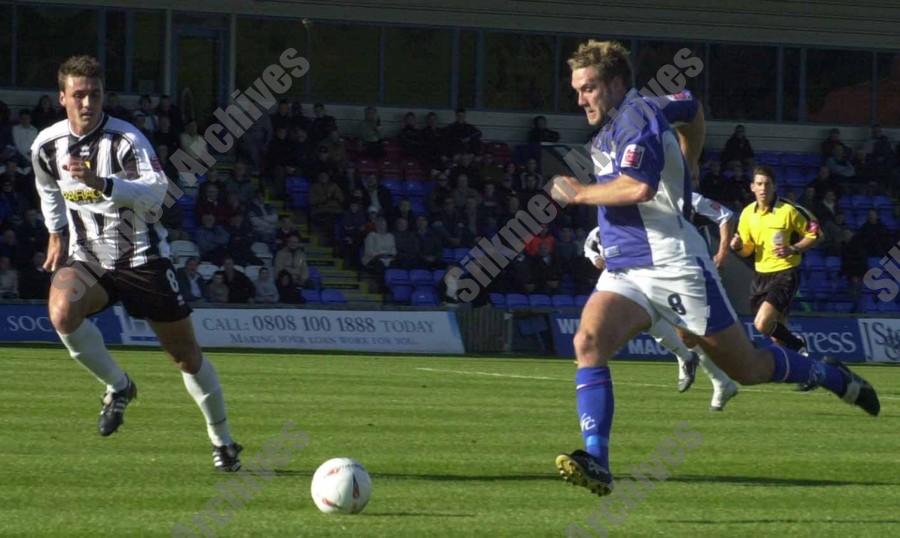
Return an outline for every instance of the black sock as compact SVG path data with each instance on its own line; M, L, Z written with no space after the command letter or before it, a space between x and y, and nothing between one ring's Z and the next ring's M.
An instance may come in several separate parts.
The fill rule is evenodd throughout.
M770 336L771 336L777 339L787 347L793 351L797 351L804 347L805 343L804 341L789 331L787 327L781 323L776 323L775 328Z

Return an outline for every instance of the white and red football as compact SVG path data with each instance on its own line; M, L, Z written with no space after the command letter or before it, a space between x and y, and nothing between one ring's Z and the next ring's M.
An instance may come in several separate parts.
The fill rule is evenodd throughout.
M361 512L369 501L371 490L371 479L365 468L358 462L352 459L339 457L328 460L319 467L314 474L311 485L311 495L318 509L325 513L335 513L352 514Z

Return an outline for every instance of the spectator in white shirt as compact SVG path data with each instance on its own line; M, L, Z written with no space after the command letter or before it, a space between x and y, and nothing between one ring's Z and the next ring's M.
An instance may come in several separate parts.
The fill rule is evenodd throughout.
M27 110L22 110L19 114L19 124L12 127L12 133L14 144L19 153L30 161L31 159L31 147L38 134L38 130L31 122L31 113Z
M380 216L376 221L376 225L375 230L369 233L366 237L364 243L365 245L362 260L363 265L377 273L383 273L384 269L390 266L394 259L397 253L394 235L388 231L386 220Z
M13 299L18 298L18 275L16 270L11 267L11 263L9 258L5 256L0 256L0 298L7 299Z
M270 304L279 302L279 292L274 282L271 277L271 274L268 268L261 268L259 272L258 277L255 283L255 303L266 303Z

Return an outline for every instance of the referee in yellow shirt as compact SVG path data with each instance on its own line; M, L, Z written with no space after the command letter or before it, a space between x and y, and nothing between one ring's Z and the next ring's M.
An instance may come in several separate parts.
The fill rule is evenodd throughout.
M745 207L740 216L737 232L732 239L731 248L742 258L754 254L755 270L751 291L751 304L755 314L754 325L757 331L796 351L801 351L806 345L805 341L788 330L786 323L790 305L799 287L799 269L802 253L814 246L821 237L819 225L811 211L776 196L775 175L771 168L764 166L755 167L751 189L757 201Z

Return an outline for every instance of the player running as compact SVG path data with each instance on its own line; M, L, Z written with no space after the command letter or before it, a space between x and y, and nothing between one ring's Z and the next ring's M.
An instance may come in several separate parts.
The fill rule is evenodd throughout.
M130 124L103 114L104 76L98 60L87 56L74 56L65 61L58 70L60 104L65 108L67 118L41 131L32 146L33 165L45 223L50 234L45 269L54 273L48 304L51 322L72 357L106 385L98 425L100 436L112 435L123 422L125 408L137 395L137 386L110 356L99 330L87 318L120 300L129 315L147 320L159 339L161 347L180 368L187 391L201 409L213 447L213 466L222 471L237 471L241 466L239 455L242 447L231 439L223 394L214 365L203 355L196 340L190 318L191 310L180 294L172 263L168 258L167 230L156 222L169 183L151 146L142 133ZM62 245L68 231L68 245Z
M713 362L702 348L695 344L690 350L678 335L672 325L662 317L646 331L656 342L675 355L678 365L678 379L677 386L678 392L685 392L691 387L695 379L697 365L701 366L713 385L713 393L710 404L710 411L722 411L729 400L738 393L737 385ZM588 234L584 244L584 255L593 262L595 266L602 270L605 266L599 236L599 226ZM698 203L706 207L712 208L711 201L694 192L695 211ZM717 204L727 215L726 219L730 218L731 211Z
M553 197L562 203L598 205L598 220L606 267L584 309L574 343L578 367L575 377L577 408L586 449L558 456L555 463L565 479L601 495L611 493L613 480L608 459L614 401L608 361L623 344L662 318L693 335L718 366L739 383L749 385L771 382L804 382L823 387L875 416L881 407L871 385L835 360L816 361L774 343L762 349L754 349L730 306L700 233L688 222L690 210L691 173L673 130L658 107L651 104L629 85L632 77L627 50L617 43L592 41L582 44L569 60L572 86L591 126L599 129L591 145L597 183L583 186L573 177L554 177ZM696 155L703 140L691 139L685 155Z
M739 219L738 232L732 240L731 247L742 258L754 254L754 273L751 291L751 305L755 315L754 324L756 330L783 345L797 351L805 350L806 342L787 328L787 319L791 303L799 288L799 268L803 253L820 241L820 227L815 217L806 209L787 200L777 197L774 171L765 165L755 168L751 190L757 200L744 208Z

